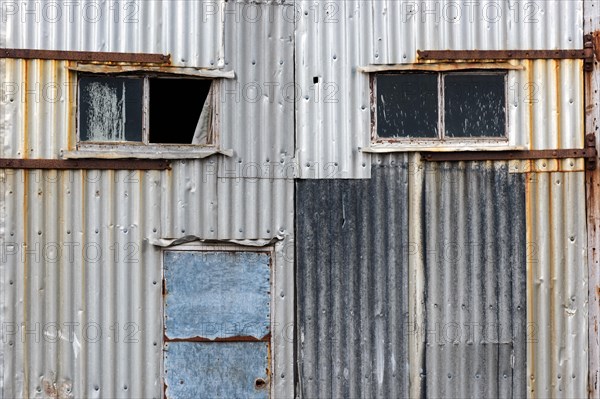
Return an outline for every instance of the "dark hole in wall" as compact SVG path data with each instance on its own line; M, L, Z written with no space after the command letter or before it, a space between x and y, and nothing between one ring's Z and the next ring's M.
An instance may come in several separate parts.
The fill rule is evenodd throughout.
M165 144L191 144L199 118L210 90L211 81L199 79L164 79L155 78L149 79L150 91L149 103L150 111L149 142Z

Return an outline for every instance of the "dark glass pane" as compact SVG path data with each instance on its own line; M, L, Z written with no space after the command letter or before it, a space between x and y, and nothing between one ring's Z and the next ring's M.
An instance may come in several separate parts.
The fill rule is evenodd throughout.
M444 77L444 100L445 136L450 137L504 137L506 128L505 85L504 75L487 74L449 74Z
M109 142L118 141L142 141L143 80L138 78L98 77L82 77L79 81L79 135L81 141Z
M195 133L199 123L199 119L211 87L211 80L160 78L152 78L150 82L150 120L149 135L151 143L176 144L192 144Z
M437 74L432 73L422 74L412 74L384 75L386 74L377 75L377 136L382 137L400 137L433 138L438 137L438 103Z

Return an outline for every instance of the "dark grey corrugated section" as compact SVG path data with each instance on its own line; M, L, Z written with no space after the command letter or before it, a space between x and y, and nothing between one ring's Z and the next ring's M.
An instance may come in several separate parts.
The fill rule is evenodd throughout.
M523 174L509 174L505 163L465 163L427 164L425 169L424 210L426 298L426 353L425 376L427 397L526 397L526 268L525 183Z
M395 398L408 396L407 336L404 332L408 308L407 283L408 206L407 163L384 166L373 165L372 178L368 180L301 180L297 182L297 275L300 346L299 363L301 398Z

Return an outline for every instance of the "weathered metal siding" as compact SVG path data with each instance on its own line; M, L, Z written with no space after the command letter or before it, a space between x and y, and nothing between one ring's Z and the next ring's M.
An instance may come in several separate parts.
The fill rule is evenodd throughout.
M285 4L251 4L244 2L135 1L115 3L90 1L77 3L55 2L51 4L76 14L72 21L66 12L56 21L26 13L26 9L43 12L46 2L9 2L17 7L16 14L1 14L0 37L3 47L74 50L170 53L174 66L217 67L235 71L236 79L222 81L220 147L233 150L233 158L173 161L170 171L127 172L103 171L2 171L0 185L6 198L0 206L6 209L0 221L3 254L7 256L2 268L4 300L2 322L19 329L14 337L4 341L4 397L42 396L36 388L70 386L69 394L78 397L159 397L161 393L161 252L147 240L191 235L210 240L277 241L274 268L273 318L278 330L273 332L273 393L291 397L293 388L293 274L293 164L294 139L293 102L284 101L282 91L276 88L271 95L250 102L243 88L259 86L267 93L265 82L293 82L294 21L284 19ZM75 100L68 92L75 82L64 61L0 60L2 90L0 98L0 157L60 159L62 151L73 149ZM82 329L94 323L100 325L103 337L97 343L82 338ZM65 336L45 339L44 324L57 322ZM21 335L23 322L38 324L38 334ZM138 327L139 342L123 342L132 327ZM90 13L99 6L102 16L97 20L81 12L86 6ZM135 8L138 21L125 19ZM101 252L102 261L91 260L96 250ZM67 336L72 321L75 335ZM117 326L119 337L109 328ZM24 250L35 251L21 258ZM252 17L258 7L261 17ZM49 334L56 333L51 324Z
M421 333L426 343L424 371L426 397L526 397L526 311L526 277L525 176L521 174L510 174L507 163L476 163L425 164L423 240L422 244L425 270L425 321Z
M50 3L35 0L27 2L3 2L2 17L8 47L15 48L61 50L122 52L171 54L172 63L178 66L205 67L223 65L223 31L224 10L219 1L195 1L191 2L183 0L142 2L138 0L113 2L87 0L75 2L63 0Z
M300 180L297 184L297 264L300 382L300 396L308 398L376 397L387 398L408 397L408 256L409 252L408 217L408 194L409 164L401 159L391 166L374 168L372 180Z
M83 397L157 397L161 391L161 273L160 250L148 243L148 239L189 235L212 238L204 233L216 224L217 214L205 211L200 193L217 192L215 183L204 186L194 182L196 175L190 170L180 187L189 187L181 192L172 187L176 170L168 172L56 171L8 171L2 176L6 211L2 248L5 302L3 324L17 330L15 335L6 330L3 351L5 356L4 397L31 397L47 378L58 384L71 384L73 395ZM292 257L280 253L277 262L277 299L274 303L274 318L278 322L276 354L281 365L273 383L283 385L292 376L289 351L282 331L288 326L292 295L289 270ZM268 188L280 188L284 191L274 191L271 198L283 218L264 222L269 230L286 238L285 245L290 246L290 231L284 226L291 226L293 186L290 182L269 182ZM248 202L245 207L258 214L261 204ZM85 339L93 336L96 326L101 330L101 340ZM226 229L219 235L215 226L213 237L227 237ZM137 331L134 341L125 341L132 331ZM62 332L63 338L53 337L58 327ZM73 329L74 335L69 335L70 323L78 323ZM24 328L32 329L34 333L27 335Z
M414 390L428 397L452 397L483 396L489 397L524 396L526 391L525 302L525 188L523 175L509 175L507 164L448 164L441 168L434 164L423 164L401 157L379 157L373 165L373 177L367 181L341 180L300 181L297 185L297 225L299 324L302 392L307 397L405 397ZM415 267L424 273L425 292L416 292L416 302L424 301L424 315L409 314L408 286L414 285ZM420 355L408 354L415 342L425 346ZM379 322L381 331L394 332L388 336L375 333ZM408 370L416 370L416 377L409 383ZM339 344L347 349L342 356L335 351ZM373 380L381 368L385 370L376 384ZM421 233L414 234L415 229L408 226L419 223ZM379 305L377 294L389 299ZM359 364L371 371L364 376ZM403 364L397 376L391 370Z
M298 2L296 82L302 96L298 102L297 134L298 146L298 163L302 176L325 178L357 178L370 176L371 156L359 150L370 146L370 100L368 74L360 72L356 68L374 65L416 63L416 50L550 49L583 47L582 1L505 1L489 0L473 2L449 0L420 2L387 0L382 1L358 0L315 3L307 0ZM569 144L580 145L583 141L583 77L581 60L527 61L519 63L527 69L510 73L507 96L511 144L536 148L567 148Z
M555 396L567 398L587 396L588 364L588 283L585 193L584 172L550 173L527 174L527 221L528 265L528 321L534 328L528 332L528 359L529 395L537 397Z

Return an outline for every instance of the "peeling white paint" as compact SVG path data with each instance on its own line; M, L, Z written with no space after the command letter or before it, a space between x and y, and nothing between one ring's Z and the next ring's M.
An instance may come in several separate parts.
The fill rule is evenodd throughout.
M122 85L121 97L116 88L111 88L109 85L98 82L91 82L86 88L87 95L89 96L88 123L87 127L89 140L94 141L125 141L125 131L126 113L125 106L126 90L124 81Z

